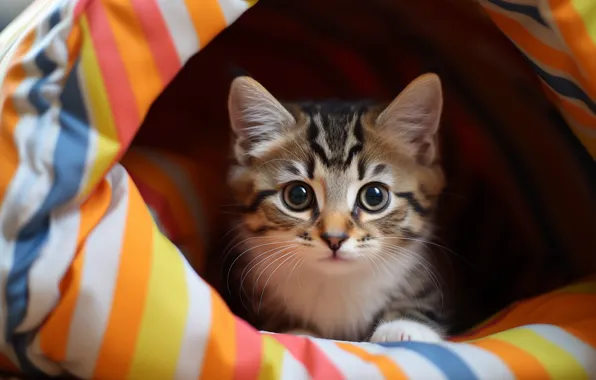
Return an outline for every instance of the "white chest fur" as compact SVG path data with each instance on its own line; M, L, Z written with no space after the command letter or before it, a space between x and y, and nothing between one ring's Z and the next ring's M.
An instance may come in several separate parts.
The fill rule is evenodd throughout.
M395 294L403 285L406 268L399 266L383 268L361 267L342 273L325 273L318 268L304 266L299 270L293 271L280 269L270 278L265 290L266 308L276 309L307 325L298 327L312 326L324 337L336 339L356 340L369 330L376 316L387 304L391 295ZM353 265L339 263L336 265Z

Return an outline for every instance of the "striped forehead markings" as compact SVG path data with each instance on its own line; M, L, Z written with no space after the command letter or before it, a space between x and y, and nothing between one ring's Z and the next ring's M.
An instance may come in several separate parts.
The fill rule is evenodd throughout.
M345 114L324 114L319 113L311 114L307 135L310 147L313 152L321 161L326 166L338 166L345 170L351 165L354 157L363 150L363 128L360 119L362 112L353 111ZM359 176L363 176L363 165L359 165ZM309 168L313 166L314 162L312 162ZM327 146L321 146L322 142ZM320 138L322 134L324 138ZM309 173L313 171L309 169ZM345 151L349 148L348 152Z

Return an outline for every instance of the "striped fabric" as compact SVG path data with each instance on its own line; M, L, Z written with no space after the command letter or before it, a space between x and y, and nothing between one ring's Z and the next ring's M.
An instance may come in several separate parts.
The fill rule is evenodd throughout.
M593 157L596 157L596 83L593 79L596 75L596 35L596 3L589 0L479 0L487 13L494 22L513 42L527 58L551 95L577 136L584 144Z
M23 21L1 49L0 80L0 226L0 368L36 375L69 373L83 378L194 379L378 379L382 378L525 379L587 379L596 377L596 288L593 278L561 290L516 303L470 333L443 344L401 343L381 345L329 341L257 332L230 312L219 296L199 277L178 249L199 252L207 244L217 209L190 196L196 188L200 200L213 199L205 183L218 176L217 164L210 162L188 163L183 159L153 151L127 151L151 105L188 59L253 4L240 0L57 0L36 2L35 23ZM554 54L536 58L535 68L560 97L556 100L589 150L591 136L577 109L589 115L586 96L562 91L553 75L563 77L589 95L591 57L586 24L591 2L553 0L538 7L528 0L521 6L492 1L486 6L497 25L499 14L510 20L549 11L559 28L553 35L535 29L526 17L516 21L542 40L565 35L563 26L576 33L564 44L565 65L556 67ZM518 44L519 31L500 26Z

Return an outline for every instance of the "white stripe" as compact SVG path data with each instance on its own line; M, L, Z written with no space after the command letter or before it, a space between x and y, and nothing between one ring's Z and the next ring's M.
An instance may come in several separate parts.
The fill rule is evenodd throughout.
M596 378L596 350L576 337L557 326L542 324L538 324L525 327L537 333L546 339L550 341L569 353L579 362L586 372L591 378Z
M72 260L74 253L76 252L80 221L80 214L78 208L73 207L53 211L50 218L50 229L47 242L41 249L39 257L34 263L29 274L29 297L26 317L16 331L22 332L27 331L39 326L56 305L60 297L59 285Z
M158 0L157 3L160 9L177 51L181 63L183 64L194 54L199 50L199 39L189 12L183 0Z
M91 378L109 320L115 288L119 272L120 256L125 232L128 213L128 203L129 191L127 174L121 166L117 164L106 177L111 186L112 197L110 205L100 222L88 236L84 250L84 259L81 284L69 332L69 338L66 359L69 371L81 378Z
M372 380L377 379L384 379L384 377L376 365L370 363L363 360L357 356L345 351L337 346L336 342L330 340L320 339L311 339L326 355L327 357L342 374L346 378L352 378Z
M248 3L243 0L219 0L219 3L225 18L228 25L231 25L242 13L248 9Z
M312 379L308 372L304 365L296 359L293 356L288 350L284 350L284 355L280 379L288 379L295 380L308 379Z
M190 266L186 260L184 260L187 287L189 294L189 306L185 331L179 355L178 364L175 379L196 379L200 376L200 371L203 365L203 361L211 325L211 291L209 287L194 271Z
M1 86L7 71L8 67L11 62L14 55L25 39L25 37L35 29L41 20L48 18L51 13L56 9L61 0L37 0L32 4L8 25L0 34L0 86Z
M431 361L413 351L399 347L394 347L386 348L379 345L367 343L358 345L362 348L371 353L385 355L398 365L408 377L413 379L438 380L445 380L446 378L444 373Z
M441 343L439 344L456 353L459 358L465 363L476 376L479 380L504 380L515 379L514 374L510 371L508 366L497 356L491 353L473 345L462 343Z

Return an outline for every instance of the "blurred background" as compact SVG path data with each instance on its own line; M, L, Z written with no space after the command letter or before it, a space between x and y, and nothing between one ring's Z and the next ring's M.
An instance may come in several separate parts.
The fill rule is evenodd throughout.
M31 0L0 0L0 32L23 10L33 1Z

